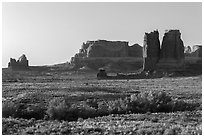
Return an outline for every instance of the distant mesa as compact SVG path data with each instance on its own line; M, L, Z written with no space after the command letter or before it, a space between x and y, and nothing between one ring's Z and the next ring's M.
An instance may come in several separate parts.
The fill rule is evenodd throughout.
M75 64L76 68L80 68L84 66L88 66L89 68L96 69L96 70L102 67L115 67L115 69L119 68L121 69L120 65L124 65L122 69L128 70L126 69L131 68L137 68L142 67L142 48L139 44L135 44L131 46L129 46L127 41L113 41L101 40L98 40L94 41L86 41L88 42L82 44L81 48L78 54L77 52L73 58L72 56L71 63ZM132 64L130 63L128 62L132 62ZM140 57L140 60L136 60L139 59Z
M71 64L74 64L75 69L79 69L85 67L97 70L100 68L104 68L107 70L114 70L119 71L124 70L124 71L141 69L144 71L165 70L166 71L181 71L187 68L189 64L196 64L202 62L202 45L196 45L191 48L191 46L185 47L183 42L181 38L181 34L179 30L165 30L165 34L164 34L162 42L160 43L158 30L149 33L145 33L143 44L143 48L138 44L136 44L129 46L127 41L110 41L104 40L88 41L82 44L81 48L78 53L76 53L74 57L71 58Z
M8 64L8 68L12 69L13 70L28 70L29 69L29 65L28 62L29 62L26 57L24 53L22 56L21 55L17 61L15 59L11 58L10 57L10 62Z
M88 41L82 45L80 51L79 49L79 53L76 54L75 57L142 57L141 50L142 52L142 48L140 45L136 44L132 45L133 46L128 46L128 42L124 41L112 41L102 40L98 40L96 41Z

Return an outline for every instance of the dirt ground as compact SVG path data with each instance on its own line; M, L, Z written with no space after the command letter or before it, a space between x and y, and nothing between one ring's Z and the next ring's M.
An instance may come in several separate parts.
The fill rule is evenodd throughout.
M14 99L27 93L44 93L43 101L47 102L56 97L70 96L74 100L92 99L95 98L109 100L127 96L135 93L139 93L149 91L164 91L170 95L175 99L185 100L185 101L202 103L202 76L182 77L167 77L155 79L112 80L97 80L96 75L97 72L57 71L37 71L15 72L4 69L2 73L2 101ZM39 120L11 118L3 118L2 124L3 134L131 134L183 134L202 134L202 109L192 111L187 111L171 113L124 114L116 114L107 116L85 119L78 119L78 121L69 122L65 121ZM36 103L34 99L32 103Z

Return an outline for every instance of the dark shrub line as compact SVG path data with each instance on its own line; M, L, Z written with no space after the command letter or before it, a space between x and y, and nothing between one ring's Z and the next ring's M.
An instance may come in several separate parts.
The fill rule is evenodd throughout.
M100 101L96 99L88 99L85 101L81 101L73 103L73 102L69 100L65 97L64 99L60 98L55 98L49 102L49 104L47 107L39 104L35 105L16 104L12 102L3 102L2 109L2 117L17 117L29 119L30 118L42 119L46 117L51 118L49 119L66 120L71 121L76 120L79 118L88 118L107 115L112 114L117 114L140 113L145 113L149 112L153 113L158 112L164 112L187 111L191 111L196 109L202 106L198 103L187 102L180 100L172 99L171 96L164 92L142 92L144 93L134 94L129 97L108 101Z

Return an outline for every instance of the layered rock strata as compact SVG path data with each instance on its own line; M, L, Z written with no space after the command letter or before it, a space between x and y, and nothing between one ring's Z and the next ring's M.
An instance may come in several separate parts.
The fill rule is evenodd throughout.
M117 67L125 67L123 66L118 65L124 63L125 63L128 68L128 64L132 68L136 66L134 65L141 64L137 66L139 67L137 68L142 67L142 61L141 63L140 59L138 62L138 58L142 59L142 48L140 45L136 44L129 46L127 41L112 41L102 40L99 40L95 41L88 41L82 45L80 51L79 49L79 53L75 54L75 56L71 58L71 63L75 64L76 68L79 68L84 66L88 66L95 69L99 67L104 67L111 66L118 63Z

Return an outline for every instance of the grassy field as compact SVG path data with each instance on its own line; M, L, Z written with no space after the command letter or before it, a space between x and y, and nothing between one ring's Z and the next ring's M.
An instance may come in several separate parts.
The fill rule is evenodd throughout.
M154 113L150 112L140 113L131 113L111 114L94 117L86 119L87 118L79 118L73 121L57 120L53 120L45 117L41 119L31 118L25 119L17 117L4 117L2 120L2 126L3 134L154 134L152 135L159 134L202 134L202 76L184 77L167 77L156 79L117 80L96 80L96 72L70 71L42 70L40 71L37 70L21 72L23 71L14 72L3 68L2 77L2 98L3 102L15 102L21 101L20 104L24 103L28 106L36 105L49 106L50 101L57 98L58 99L65 98L69 101L75 103L89 100L106 101L116 100L120 98L130 97L131 95L146 92L164 92L174 100L178 100L190 103L198 104L196 108L192 110L187 109L185 110L166 113L162 112Z

